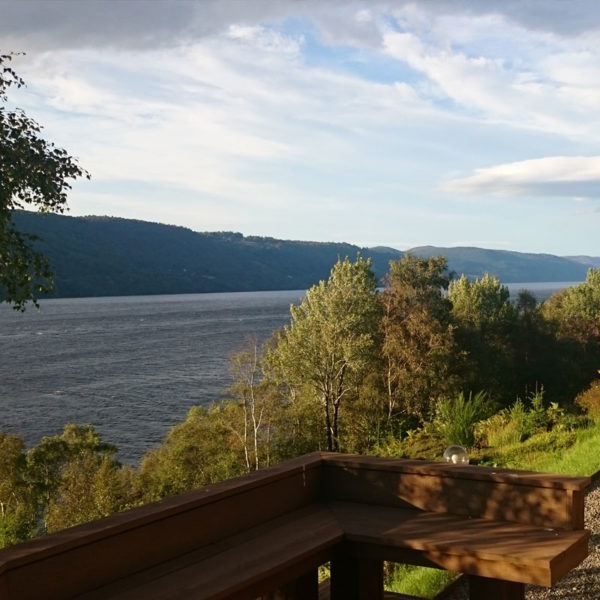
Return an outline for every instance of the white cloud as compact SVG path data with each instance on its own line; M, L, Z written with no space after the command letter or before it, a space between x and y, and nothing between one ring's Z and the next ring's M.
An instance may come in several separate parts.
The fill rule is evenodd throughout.
M473 194L546 196L583 197L600 198L600 156L577 156L573 157L555 156L515 162L477 169L473 175L462 178L451 179L440 186L441 190L457 194Z
M530 194L533 199L518 203L522 223L544 202L534 196L560 195L583 198L596 207L598 175L582 161L595 159L600 139L600 56L592 9L587 20L568 17L563 27L555 0L501 3L389 0L302 0L143 2L54 1L0 2L0 46L31 51L13 62L30 86L13 100L46 127L47 137L77 156L94 178L77 186L69 199L75 213L106 212L192 226L197 229L235 229L250 233L306 239L372 240L373 244L402 239L447 246L484 228L492 240L525 240L515 232L514 203L504 198L481 203L476 196L457 199L456 194ZM573 228L588 227L590 219L574 220ZM573 11L586 12L583 3L573 0ZM445 179L442 189L454 193L450 198L434 186ZM554 202L572 212L576 204ZM551 158L524 161L530 155ZM521 4L535 5L538 15Z

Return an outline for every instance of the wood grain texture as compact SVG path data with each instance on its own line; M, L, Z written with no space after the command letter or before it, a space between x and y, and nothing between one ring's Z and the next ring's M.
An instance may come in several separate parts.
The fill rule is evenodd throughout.
M314 504L309 507L293 512L204 549L178 558L77 597L80 600L98 600L108 598L112 600L135 600L146 598L157 600L175 600L187 598L216 600L246 595L249 589L257 590L256 595L274 590L281 583L277 575L283 570L290 579L303 576L307 571L307 563L313 570L329 558L332 550L343 538L343 533L330 509L325 506Z
M325 496L334 499L415 509L433 512L445 512L473 518L485 518L511 521L545 527L575 529L582 528L583 512L582 491L552 486L536 486L521 482L510 483L506 476L489 480L482 478L475 467L470 468L476 477L466 478L465 466L461 468L461 476L444 476L442 469L436 476L428 464L422 473L415 472L414 468L402 473L392 469L372 469L372 458L365 466L359 461L325 463L323 479ZM532 478L528 475L527 482Z
M431 513L387 507L375 507L363 504L332 502L331 506L345 534L345 540L354 543L354 551L360 553L360 545L377 548L381 558L395 559L394 549L418 552L432 564L441 568L511 581L550 586L580 562L587 553L588 532L582 531L564 531L486 519L469 519L441 513Z

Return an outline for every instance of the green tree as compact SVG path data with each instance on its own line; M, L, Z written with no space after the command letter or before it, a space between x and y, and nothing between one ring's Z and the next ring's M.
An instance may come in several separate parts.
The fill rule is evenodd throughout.
M552 386L546 385L550 398L555 397L557 388L564 395L571 398L583 390L596 376L597 366L600 362L600 269L590 268L584 282L558 292L542 305L541 312L548 330L554 336L560 362L552 371L556 380Z
M328 450L337 450L341 447L339 432L339 421L342 402L354 396L361 381L376 359L379 344L378 333L380 314L380 306L377 300L377 281L371 269L371 261L358 257L354 263L346 257L335 264L327 281L323 281L309 289L299 306L291 306L291 324L285 327L268 356L268 362L271 373L277 381L284 381L308 394L321 404L324 431Z
M513 339L517 315L515 307L511 304L508 287L502 285L498 279L486 273L482 278L471 282L465 275L450 283L448 297L452 304L452 321L455 327L455 337L460 348L466 358L462 366L463 389L478 389L488 391L492 398L506 404L513 399L517 392L514 371L515 361Z
M52 532L111 515L133 505L134 474L132 469L123 467L109 456L98 454L88 449L71 458L62 469L56 492L51 498L45 512L45 524L48 532Z
M36 508L27 476L27 466L23 440L16 436L0 433L0 548L23 541L34 535L36 528Z
M173 427L159 446L146 454L142 460L139 473L140 492L145 502L153 501L242 474L246 471L243 445L237 432L238 427L232 427L232 422L238 423L243 419L240 404L233 402L224 402L207 409L197 406L191 408L185 421Z
M546 317L556 324L559 336L571 339L583 345L593 345L600 344L600 268L590 268L587 273L586 280L581 284L567 288L554 295L544 304L543 311Z
M41 442L27 453L27 475L35 495L38 518L41 525L41 532L52 531L106 515L121 509L129 504L129 500L116 499L109 508L100 498L110 492L101 489L100 483L104 482L108 486L117 486L107 480L106 474L109 469L116 481L120 476L120 465L115 459L116 449L113 445L103 442L97 431L90 425L82 425L67 424L61 435L42 438Z
M7 91L11 86L22 87L24 82L9 65L14 55L0 55L0 290L4 299L19 310L24 310L28 300L37 305L36 296L52 289L52 272L48 261L34 246L35 236L19 231L12 224L12 214L16 209L34 208L41 212L64 212L70 185L69 180L88 175L66 151L40 137L41 127L20 109L11 110L2 104L8 101Z
M275 412L284 408L280 405L276 387L269 379L264 377L262 361L262 351L256 339L251 339L245 348L231 355L230 360L230 370L235 384L228 391L239 404L241 409L242 423L231 422L232 430L239 437L243 445L245 462L247 471L257 470L263 466L269 466L272 459L273 423ZM241 425L238 430L236 425Z
M381 296L383 311L382 325L383 337L382 353L384 361L384 375L388 398L388 420L398 412L418 417L421 421L425 420L433 406L435 398L451 391L453 384L451 369L456 353L450 319L451 305L442 293L449 285L450 276L447 269L447 260L443 257L421 258L406 254L400 261L391 261L385 289Z

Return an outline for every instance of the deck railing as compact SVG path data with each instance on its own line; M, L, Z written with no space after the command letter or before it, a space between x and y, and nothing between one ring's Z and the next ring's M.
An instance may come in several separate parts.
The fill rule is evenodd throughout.
M330 599L334 600L383 599L383 560L443 568L467 574L472 598L522 600L526 582L550 586L587 556L588 533L583 530L583 493L590 479L457 465L322 453L314 453L260 471L46 536L0 551L0 600L130 600L139 599L186 600L251 599L270 594L279 598L313 600L318 598L317 568L326 561L331 563Z

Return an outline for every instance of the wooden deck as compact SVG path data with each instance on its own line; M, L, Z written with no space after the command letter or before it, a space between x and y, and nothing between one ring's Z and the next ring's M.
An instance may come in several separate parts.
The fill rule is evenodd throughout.
M0 551L0 600L147 600L253 600L260 596L296 600L318 600L317 567L331 560L330 600L383 600L382 560L389 560L461 571L470 578L472 598L522 600L525 582L551 586L587 556L588 533L583 530L583 492L590 479L432 463L316 453L250 475L211 486Z

